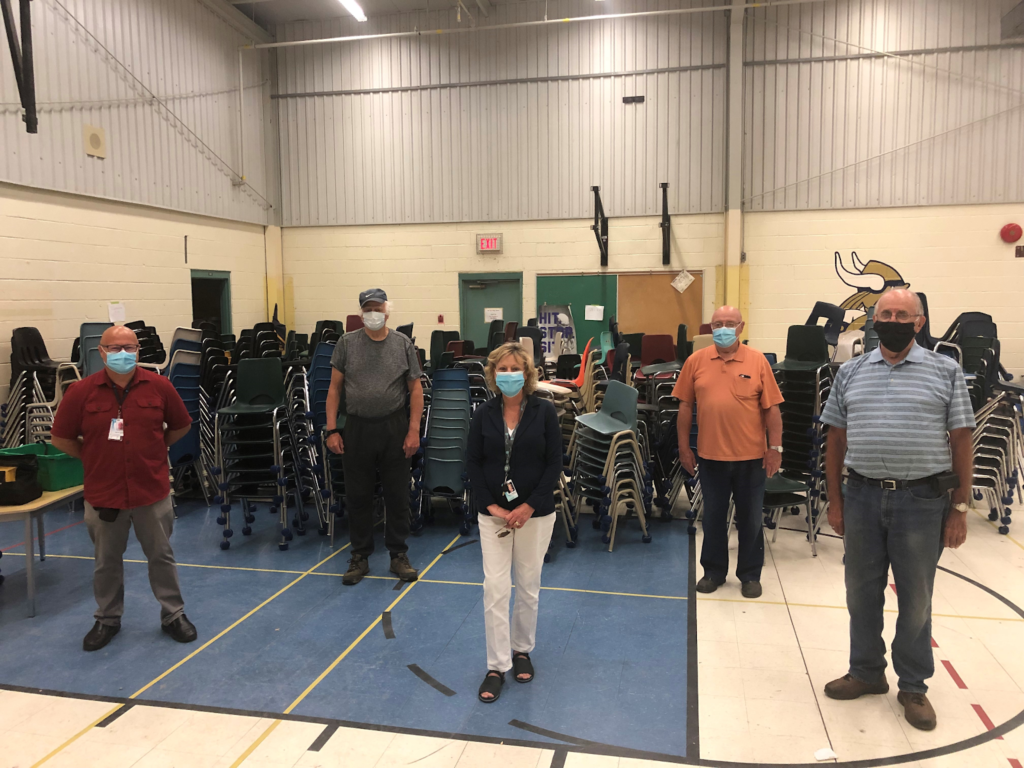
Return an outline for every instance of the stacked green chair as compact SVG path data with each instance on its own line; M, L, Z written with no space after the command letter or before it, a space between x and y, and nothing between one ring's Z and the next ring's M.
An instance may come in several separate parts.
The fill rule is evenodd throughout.
M459 531L468 536L472 523L472 510L467 501L468 488L465 468L467 444L472 408L468 370L460 368L437 370L433 376L430 406L427 410L422 465L414 471L415 488L419 493L413 507L420 511L413 517L413 530L418 530L432 519L432 498L444 498L462 518Z
M633 514L639 519L644 544L652 540L646 524L653 497L648 446L638 423L637 391L624 383L612 380L609 384L599 412L578 415L570 447L570 470L572 475L573 509L579 511L585 503L595 510L594 527L603 530L602 540L612 551L619 518Z
M768 511L766 523L770 529L776 528L783 508L788 507L795 512L801 504L807 508L807 536L813 556L816 556L816 537L824 519L827 501L824 467L827 442L827 425L822 423L820 417L831 388L837 366L830 365L830 352L824 328L819 326L795 325L789 327L785 359L771 366L785 401L780 407L783 424L782 444L784 449L780 477L766 488L765 507ZM807 503L786 503L786 498L791 502L802 494L806 495Z
M295 465L298 458L294 445L290 419L289 394L280 357L242 359L238 364L234 384L234 400L218 409L215 418L217 464L210 471L218 480L219 495L214 500L221 505L221 514L216 521L223 526L221 549L228 549L233 532L230 519L232 498L240 499L245 522L242 535L251 535L255 508L253 501L271 502L271 513L280 515L280 534L279 549L286 550L294 535L287 518L288 496L292 495L298 510L299 534L305 531L301 528L303 487L301 477Z

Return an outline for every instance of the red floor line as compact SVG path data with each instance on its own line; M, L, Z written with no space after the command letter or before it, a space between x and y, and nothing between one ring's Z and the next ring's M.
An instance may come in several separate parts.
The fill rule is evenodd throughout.
M1012 768L1024 768L1019 760L1015 758L1007 758Z
M953 680L959 689L967 689L966 685L962 679L948 660L942 660L942 663Z
M937 648L939 647L937 643L934 639L935 638L931 638L931 647L933 648Z
M48 537L56 533L76 526L82 524L84 520L79 521L45 533L45 536ZM0 549L0 552L4 552L24 545L25 541ZM38 541L38 537L34 537L33 541Z
M994 730L995 726L983 708L978 704L972 704L973 708L986 727L988 731ZM1003 736L998 736L997 739L1002 740Z
M890 583L890 585L889 585L893 592L898 595L897 591L896 586L894 583Z

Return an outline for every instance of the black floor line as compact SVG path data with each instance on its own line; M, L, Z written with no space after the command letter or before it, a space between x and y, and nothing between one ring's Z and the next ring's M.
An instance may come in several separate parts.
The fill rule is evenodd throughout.
M405 585L406 583L400 580L398 580L395 584L395 585L392 589L392 591L398 591L402 589Z
M310 746L307 751L319 752L322 748L336 732L339 726L335 725L327 725Z
M416 664L410 664L407 668L411 671L420 679L446 696L450 697L456 695L456 692L439 682Z
M134 707L134 703L125 704L98 723L97 723L95 727L100 728L105 728L118 719Z
M381 622L384 634L386 639L395 639L396 636L394 632L392 621L391 612L386 610L382 615L382 620Z
M513 719L508 723L513 727L533 733L546 738L580 746L586 746L598 744L595 742L589 741L566 735L553 731L529 724L519 720Z
M567 757L567 751L563 749L555 751L550 764L550 768L564 768Z
M687 670L686 757L692 759L698 759L700 755L699 726L699 698L697 612L697 601L691 596L695 595L696 573L696 534L689 534L689 543L688 594L691 598L687 601L687 633Z
M459 549L470 545L478 542L478 540L475 539L464 542L443 551L442 554L446 555Z

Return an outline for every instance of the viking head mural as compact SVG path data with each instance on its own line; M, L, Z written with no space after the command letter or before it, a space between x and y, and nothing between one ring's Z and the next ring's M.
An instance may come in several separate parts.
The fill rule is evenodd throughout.
M868 309L874 306L885 291L894 288L906 288L910 287L897 270L885 263L873 260L863 263L855 252L851 252L851 261L855 271L847 269L838 250L835 254L835 267L837 274L842 281L857 290L839 305L846 310L860 311L866 313ZM853 330L861 328L865 320L865 315L851 322L848 329Z

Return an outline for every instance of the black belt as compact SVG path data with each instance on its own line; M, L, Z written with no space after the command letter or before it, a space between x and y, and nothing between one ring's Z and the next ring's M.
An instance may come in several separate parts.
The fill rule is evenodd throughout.
M916 487L927 486L934 486L937 481L937 476L935 475L913 480L883 479L870 478L862 475L851 469L847 469L850 477L871 486L893 491L900 490L905 490Z

